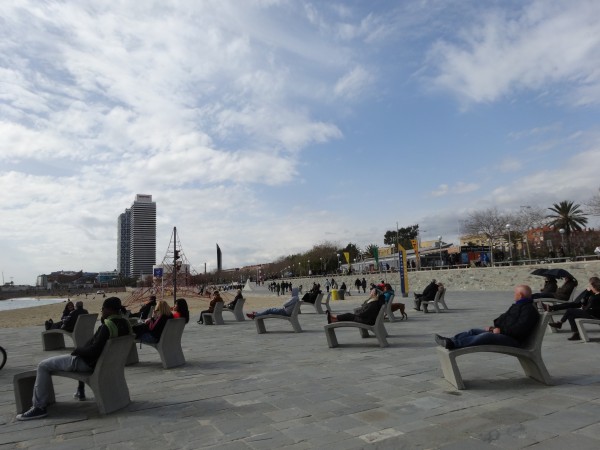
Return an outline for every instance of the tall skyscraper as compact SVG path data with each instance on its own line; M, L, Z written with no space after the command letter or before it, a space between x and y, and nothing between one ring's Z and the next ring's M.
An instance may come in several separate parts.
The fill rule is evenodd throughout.
M131 209L126 209L124 213L120 214L118 218L118 232L117 255L118 260L117 263L117 271L123 276L128 278L131 277L130 258L130 252L131 244L130 240L131 232Z
M156 262L156 203L152 201L152 195L138 194L130 209L126 209L125 213L121 214L118 221L119 227L118 251L119 257L119 272L125 276L136 278L146 275L151 275L153 266ZM124 269L128 267L128 272ZM126 226L129 221L129 227Z

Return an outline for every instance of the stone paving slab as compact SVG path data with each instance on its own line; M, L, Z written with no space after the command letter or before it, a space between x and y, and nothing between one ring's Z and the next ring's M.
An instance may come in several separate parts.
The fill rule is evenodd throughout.
M457 391L442 378L432 334L437 333L449 335L472 327L487 326L493 318L506 310L512 301L511 292L448 292L446 298L451 311L425 314L412 310L412 298L405 298L409 320L387 324L390 347L381 349L374 338L362 340L357 330L343 330L338 333L340 348L328 349L324 332L325 316L307 310L299 317L304 333L293 333L288 323L270 321L267 334L258 335L253 322L229 322L224 326L199 326L192 322L186 326L182 343L188 364L171 370L163 370L156 350L145 346L139 351L141 363L125 368L132 402L125 410L101 417L93 400L80 402L73 399L74 381L63 378L54 379L57 400L44 420L16 422L12 380L13 374L34 368L39 360L62 352L41 350L41 327L0 329L0 343L10 355L6 367L0 371L0 448L123 449L188 449L205 448L244 449L358 449L362 448L395 449L434 448L447 449L600 447L600 344L567 341L568 333L545 334L544 359L557 385L548 387L526 378L516 358L495 354L467 355L458 360L468 390ZM353 295L349 300L330 302L335 312L350 311L366 297Z

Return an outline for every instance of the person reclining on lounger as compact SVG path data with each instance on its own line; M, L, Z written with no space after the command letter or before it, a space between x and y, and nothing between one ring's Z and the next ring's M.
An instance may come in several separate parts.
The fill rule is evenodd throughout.
M448 338L435 334L435 340L437 344L447 349L451 349L482 345L498 345L520 347L534 330L540 317L538 312L533 303L531 287L525 285L519 285L514 288L514 302L508 310L493 321L493 325L483 329L473 329L457 334L452 338Z
M532 299L544 298L554 298L560 300L568 301L573 291L576 287L578 283L576 279L572 277L565 277L565 280L562 286L557 289L555 293L544 293L542 292L533 294Z
M315 282L312 287L310 291L305 294L302 298L302 301L308 303L314 304L319 294L321 293L320 284L319 284Z
M276 315L291 316L295 306L299 301L299 288L292 288L291 298L284 303L282 307L278 308L277 307L269 308L265 310L258 312L253 312L245 315L252 320L256 317L272 314Z
M386 304L385 301L384 295L379 293L377 289L372 289L370 293L370 297L359 307L355 309L353 313L346 313L334 315L328 310L326 311L328 323L333 323L341 321L353 321L370 325L374 325L382 305Z
M109 338L131 334L132 330L128 320L122 317L120 313L121 307L121 300L116 297L111 297L104 300L101 312L101 325L90 340L83 347L78 347L69 355L61 355L48 358L40 362L37 367L37 374L33 393L32 406L27 412L17 415L16 419L22 421L39 419L47 416L47 406L52 388L51 371L92 372ZM85 401L84 382L78 382L78 388L74 397Z
M232 311L233 311L236 305L239 300L243 299L242 289L238 289L236 295L232 301L226 305L224 307Z
M559 322L548 324L554 328L561 329L564 322L569 321L573 335L568 340L580 340L581 338L578 332L575 319L579 318L600 319L600 280L596 279L589 284L593 295L589 297L585 305L579 308L568 308Z
M570 302L566 302L558 303L553 305L549 305L542 303L543 310L553 312L551 311L565 310L571 308L583 308L587 303L589 299L593 294L591 283L595 281L600 283L600 278L596 277L590 277L588 287L584 290L576 297L574 301Z

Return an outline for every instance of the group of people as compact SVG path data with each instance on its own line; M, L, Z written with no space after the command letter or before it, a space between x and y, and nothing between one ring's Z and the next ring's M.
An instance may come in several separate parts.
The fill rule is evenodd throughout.
M54 322L50 317L45 323L45 330L56 329L61 329L69 332L73 332L78 316L84 314L88 314L88 310L84 309L82 301L78 301L74 304L70 299L66 304L61 317L60 321Z

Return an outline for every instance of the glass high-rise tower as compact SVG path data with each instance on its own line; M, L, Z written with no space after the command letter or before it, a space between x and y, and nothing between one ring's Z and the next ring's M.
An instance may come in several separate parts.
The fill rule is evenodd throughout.
M118 250L118 257L119 271L122 275L134 278L139 278L145 275L152 275L152 269L156 261L156 203L152 201L152 195L138 194L132 206L119 216L118 223L119 227Z

